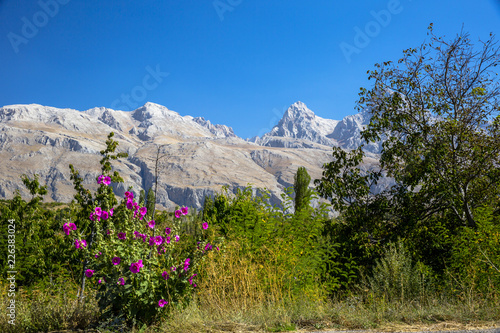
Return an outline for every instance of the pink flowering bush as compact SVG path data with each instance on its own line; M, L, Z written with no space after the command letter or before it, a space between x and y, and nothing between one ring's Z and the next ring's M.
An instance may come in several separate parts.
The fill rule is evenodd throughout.
M189 218L187 206L176 210L168 227L157 228L157 222L151 212L137 202L131 189L125 192L121 200L117 199L113 191L113 184L123 182L116 170L112 175L110 160L126 156L113 153L117 145L110 134L107 140L108 148L100 153L105 157L101 160L102 172L97 178L98 189L94 196L82 186L82 180L72 166L72 178L78 193L75 197L82 208L80 220L74 224L64 224L63 229L68 237L73 237L76 251L83 255L82 280L98 289L99 304L105 316L125 316L129 320L147 323L179 303L188 300L196 285L194 281L198 264L207 250L205 241L202 247L196 246L195 242L181 243L181 227L184 219ZM71 232L78 229L79 235L74 237ZM193 243L190 247L184 245ZM199 229L203 231L200 223Z

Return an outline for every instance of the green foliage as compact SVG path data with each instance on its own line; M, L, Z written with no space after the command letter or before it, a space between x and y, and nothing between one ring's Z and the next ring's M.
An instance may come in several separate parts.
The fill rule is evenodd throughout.
M146 205L145 204L146 197L145 196L145 192L142 188L140 191L139 199L138 200L138 204L142 206Z
M293 214L291 213L293 205L292 189L288 189L282 194L283 204L282 208L272 207L269 203L269 196L267 192L261 191L254 195L251 186L242 190L238 190L235 196L230 196L226 188L224 192L218 194L213 198L206 198L203 213L203 219L218 226L222 235L229 240L236 240L242 245L244 250L253 255L261 253L262 247L274 252L279 263L285 263L290 273L294 278L290 287L300 291L319 282L320 279L329 280L330 290L339 288L338 277L342 272L337 271L333 274L326 275L328 263L336 259L335 244L330 242L325 239L322 232L325 224L328 219L324 203L315 210L308 205ZM304 198L304 202L310 202L312 198L317 198L311 191Z
M463 32L449 42L433 34L430 26L431 41L419 47L405 50L404 55L397 63L387 62L375 65L376 69L369 72L369 78L375 81L372 90L361 89L359 107L370 111L371 121L362 135L368 141L374 141L386 136L380 160L381 167L403 187L414 203L412 212L421 220L425 220L437 212L449 211L464 225L472 228L476 227L475 209L499 194L500 171L498 167L500 160L500 87L495 67L500 64L499 50L492 36L477 49L472 44L467 33Z
M341 148L333 147L333 161L325 164L322 178L315 180L318 193L323 197L330 200L333 208L341 214L340 218L334 220L325 227L324 233L332 242L340 244L338 251L341 259L340 265L349 265L348 271L354 271L350 267L356 267L360 265L367 267L371 267L378 256L382 246L399 236L394 223L388 223L387 219L388 201L387 196L383 193L376 195L372 194L371 187L376 185L381 176L381 170L363 170L359 167L363 160L364 153L361 147L348 153ZM348 279L344 279L343 283L344 287L355 281L354 274L350 274Z
M156 200L154 192L152 188L151 187L148 191L146 199L146 207L149 212L153 212L155 207L156 201Z
M381 258L377 261L372 273L367 278L365 285L373 294L376 297L381 297L390 302L398 301L405 302L418 299L428 294L428 290L431 286L430 270L423 264L419 262L413 264L410 254L404 247L400 240L398 243L389 245Z
M9 219L14 219L13 225L15 229L15 258L16 281L19 286L30 286L35 283L58 276L68 276L77 264L76 257L71 254L63 236L59 219L67 220L73 217L69 211L64 212L44 209L39 205L47 191L45 186L40 186L37 174L32 179L23 174L22 180L32 196L31 200L27 202L17 192L13 199L0 206L1 223L0 227L7 232ZM7 265L7 237L0 237L0 245L5 254L0 260L2 274L6 275L6 270L11 270Z
M493 206L487 205L476 210L475 215L477 218L477 229L471 229L467 227L461 227L460 233L454 238L450 263L448 269L451 279L451 288L455 293L464 298L469 298L471 293L478 293L483 297L497 293L500 289L500 217L494 214Z
M340 261L350 257L369 275L374 274L375 264L387 245L402 240L413 259L429 267L437 278L444 279L445 268L456 260L456 240L464 235L463 226L473 232L478 228L479 208L491 202L498 209L500 173L500 87L495 68L500 62L499 50L492 36L477 49L471 43L467 34L461 33L450 42L434 36L430 27L431 40L417 49L404 50L403 56L397 63L387 62L375 65L375 69L368 72L375 85L370 89L361 89L359 107L369 112L371 119L361 136L368 142L384 139L380 165L370 170L362 163L365 157L362 146L350 153L334 146L332 162L325 164L322 178L315 181L318 193L332 203L333 208L341 214L337 222L326 227L325 232L336 242ZM395 179L394 185L375 195L370 191L383 175ZM467 246L462 241L460 248Z
M301 210L310 205L308 199L310 199L311 189L310 191L309 186L311 178L307 172L306 168L302 167L299 167L294 177L294 184L293 189L294 187L295 196L294 201L295 205L294 207L296 213Z

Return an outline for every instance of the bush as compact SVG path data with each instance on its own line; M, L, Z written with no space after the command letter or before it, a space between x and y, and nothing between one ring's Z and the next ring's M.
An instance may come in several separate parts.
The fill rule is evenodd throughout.
M383 298L390 302L399 301L403 302L418 299L422 300L425 295L428 295L428 289L431 288L430 279L430 270L423 264L418 262L414 265L410 256L400 240L397 244L389 244L382 258L376 261L376 264L371 275L366 277L364 284L367 289L372 292L374 296Z
M112 139L113 133L108 136L107 149L100 152L104 156L101 161L102 173L96 180L100 185L94 196L82 186L82 180L76 170L71 166L72 177L77 193L76 198L80 207L77 223L66 223L61 227L68 236L77 237L71 241L82 261L81 272L81 293L84 294L86 281L96 288L100 307L104 318L115 317L124 319L128 323L136 324L153 322L157 316L167 312L169 308L184 305L190 300L191 294L196 286L196 271L198 260L217 245L209 243L206 230L209 225L198 226L198 243L189 242L193 247L178 247L179 241L185 236L180 234L180 217L188 214L188 207L183 207L176 211L170 226L160 230L152 214L134 200L132 191L127 191L123 200L119 204L109 184L123 181L117 172L111 173L110 160L125 156L121 154L113 154L118 144Z
M476 214L477 218L477 228L473 229L465 227L461 228L460 233L455 237L450 260L451 263L447 271L450 280L450 284L449 288L462 299L467 300L476 297L498 298L500 290L500 217L494 214L494 209L490 206L485 206L477 210Z

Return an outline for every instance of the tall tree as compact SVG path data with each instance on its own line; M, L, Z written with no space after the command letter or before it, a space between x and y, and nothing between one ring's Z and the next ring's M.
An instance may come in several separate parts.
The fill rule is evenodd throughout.
M412 198L422 220L438 212L450 212L462 225L474 228L476 224L474 213L476 208L498 197L500 176L500 108L499 101L500 91L497 66L500 62L500 53L493 36L476 47L471 42L467 33L462 32L450 41L434 36L431 24L429 28L430 41L418 47L405 50L404 55L396 64L390 61L375 65L375 70L369 72L369 78L375 81L371 90L361 89L359 107L371 112L371 121L362 135L367 140L375 141L386 135L380 161L381 165Z
M295 213L301 210L309 205L310 201L311 189L310 191L309 186L311 179L305 167L299 167L294 177L295 207Z
M152 215L156 202L155 194L152 187L148 190L146 198L146 204L147 212Z

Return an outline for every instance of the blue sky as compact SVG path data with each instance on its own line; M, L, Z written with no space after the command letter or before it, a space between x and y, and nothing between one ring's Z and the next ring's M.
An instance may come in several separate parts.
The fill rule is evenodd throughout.
M182 115L202 116L211 121L233 127L236 134L244 138L263 134L275 124L289 105L300 100L321 117L339 119L354 113L360 87L370 87L366 72L377 62L399 59L404 48L416 47L427 39L427 27L432 21L437 35L456 36L463 24L474 42L487 38L490 32L497 33L500 27L500 2L491 0L466 1L398 0L371 1L293 0L164 0L121 1L91 0L44 0L36 1L0 0L0 105L39 103L43 105L82 110L102 106L131 111L149 101L164 105Z

